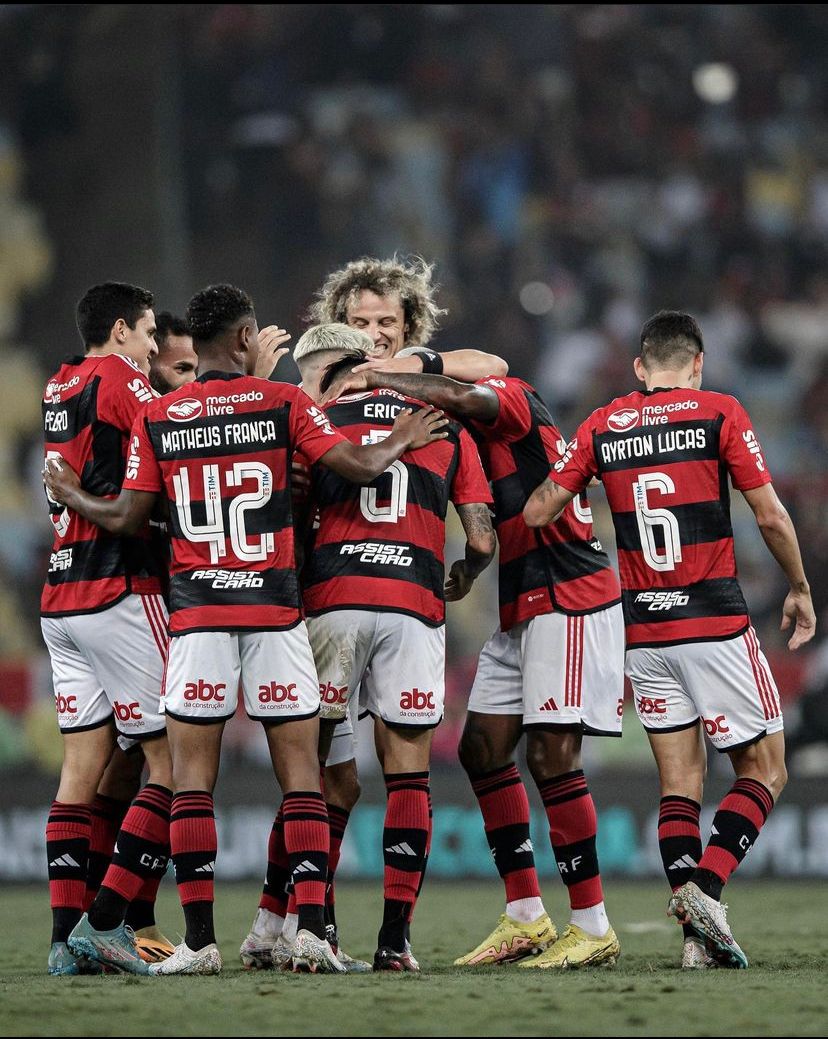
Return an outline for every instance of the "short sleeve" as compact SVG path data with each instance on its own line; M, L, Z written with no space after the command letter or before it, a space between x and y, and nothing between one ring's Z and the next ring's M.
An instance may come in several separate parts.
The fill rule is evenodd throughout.
M163 477L146 426L146 416L142 414L137 417L132 428L127 456L126 473L122 489L135 491L158 492L163 489Z
M726 414L721 430L720 453L730 473L733 487L741 491L750 490L771 482L771 475L767 467L762 449L752 427L750 418L746 410L735 398L731 398L732 406Z
M106 368L106 374L101 384L98 399L98 418L127 433L131 430L136 418L144 409L149 402L157 398L158 394L152 389L147 379L132 361L120 355L112 355Z
M294 400L289 419L291 439L294 447L302 453L310 464L317 462L330 450L338 444L347 442L345 437L331 425L327 415L300 389L293 387Z
M496 393L499 403L499 411L497 417L493 423L473 422L474 427L484 438L505 441L517 440L526 435L532 424L532 417L526 396L519 381L507 378L488 377L478 381L476 385L486 387Z
M492 498L488 482L475 444L468 432L462 428L459 438L459 459L452 484L450 496L452 502L456 505L476 503L492 503Z
M592 478L598 475L598 468L594 452L592 415L578 429L575 436L567 445L562 457L555 463L550 473L551 480L572 493L579 494L587 488Z

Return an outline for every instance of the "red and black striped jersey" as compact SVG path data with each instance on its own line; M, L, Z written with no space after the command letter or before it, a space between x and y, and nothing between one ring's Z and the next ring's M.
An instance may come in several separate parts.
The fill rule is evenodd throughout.
M594 475L603 480L616 531L628 647L731 638L745 631L749 623L747 607L737 580L729 504L728 472L735 488L744 491L770 483L771 477L747 412L735 398L720 393L682 388L632 392L597 410L583 423L550 478L568 490L579 492Z
M585 494L570 504L556 522L536 531L527 526L521 512L534 488L543 481L563 453L565 443L546 406L534 388L518 378L489 378L478 381L496 393L499 401L499 414L493 423L474 422L470 425L492 485L499 550L499 597L501 628L505 631L530 618L555 611L571 614L584 614L607 608L620 600L621 592L615 572L592 530L592 516Z
M171 635L203 630L272 630L293 627L301 619L295 558L289 474L291 458L297 449L314 462L343 440L320 409L297 387L238 374L212 371L151 404L134 425L125 490L161 492L167 498L172 549L169 599Z
M369 485L358 487L321 465L313 470L313 503L318 509L318 523L302 574L303 600L306 612L312 615L345 608L407 613L434 627L445 623L444 578L445 522L449 500L456 505L492 502L488 484L473 440L459 424L451 423L448 438L404 454ZM355 444L372 444L388 436L398 413L407 407L417 411L423 404L390 390L380 389L341 398L325 408L331 423Z
M82 488L95 496L111 498L118 496L126 468L127 448L133 422L146 403L157 396L138 367L130 359L117 353L100 356L75 357L64 363L46 385L42 404L46 456L62 456L80 476ZM149 542L149 530L137 537L114 537L69 509L53 505L50 512L55 534L50 563L41 599L41 613L56 616L94 612L106 608L130 593L156 594L160 591L158 559Z

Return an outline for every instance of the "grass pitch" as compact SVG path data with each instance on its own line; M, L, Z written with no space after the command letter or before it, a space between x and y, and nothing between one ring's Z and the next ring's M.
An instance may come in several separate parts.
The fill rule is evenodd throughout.
M680 929L664 915L667 898L665 885L607 883L608 908L623 949L616 969L554 975L506 967L466 972L451 967L451 960L486 935L502 910L500 884L427 884L415 920L413 948L424 970L421 975L316 976L242 972L236 955L257 905L258 891L254 886L218 885L216 916L225 969L221 977L148 979L125 976L50 978L45 973L49 928L47 888L4 889L0 897L0 1034L6 1036L490 1036L825 1036L828 1023L825 966L828 957L823 888L816 884L746 883L738 880L732 885L730 918L735 934L752 962L749 971L682 972L676 968L681 949ZM342 883L339 888L338 913L346 950L371 959L381 906L380 887ZM159 901L159 920L172 938L183 924L173 884L166 880ZM566 923L561 887L547 883L547 906L559 925Z

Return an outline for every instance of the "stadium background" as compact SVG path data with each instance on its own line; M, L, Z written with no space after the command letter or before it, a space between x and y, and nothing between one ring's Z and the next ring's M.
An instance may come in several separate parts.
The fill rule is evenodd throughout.
M120 278L152 288L159 308L181 311L192 292L212 281L234 281L253 293L261 323L279 322L299 337L307 304L329 270L361 254L419 253L437 262L440 304L450 310L433 345L493 350L539 387L566 433L595 405L629 388L638 327L659 306L687 308L699 317L708 346L705 386L737 393L754 417L777 486L795 518L822 628L808 650L791 657L777 628L785 586L746 509L735 502L734 519L742 582L786 708L791 782L743 872L793 876L828 874L828 271L828 100L826 96L828 9L822 5L13 5L0 7L0 727L0 880L44 877L41 833L61 757L37 606L50 540L40 481L39 401L43 383L63 355L77 351L74 303L93 282ZM449 702L435 745L436 827L431 876L493 875L478 813L454 755L479 646L496 625L493 566L466 602L449 609ZM655 841L656 776L649 752L629 703L623 741L591 741L585 756L600 812L600 852L604 872L629 877L661 873ZM259 877L277 795L259 728L240 717L228 730L219 789L220 877ZM341 873L377 876L383 793L367 732L359 746L365 793L350 826ZM713 757L707 803L714 804L727 783L727 763ZM600 534L609 549L614 539L598 492L592 496ZM554 870L546 839L539 839L541 869ZM295 381L297 371L285 360L277 376Z

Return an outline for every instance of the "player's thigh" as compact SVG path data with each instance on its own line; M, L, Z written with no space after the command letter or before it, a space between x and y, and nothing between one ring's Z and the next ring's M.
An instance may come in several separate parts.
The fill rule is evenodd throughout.
M382 731L381 748L383 771L388 774L423 772L429 770L431 747L434 729L420 726L403 726L385 723L379 716L374 718L375 727Z
M380 615L375 611L349 609L331 612L308 618L306 624L319 682L321 717L338 721L346 716L349 704L357 695L362 676L368 661L376 630L377 620Z
M624 628L621 606L617 605L588 614L571 616L560 613L543 614L521 625L521 663L523 679L524 727L559 727L597 736L621 736L624 687Z
M126 749L121 745L120 738L112 754L108 765L98 786L98 794L123 802L131 802L140 789L145 760L140 745L135 741L128 741L130 746Z
M702 720L707 738L716 750L728 753L756 742L766 736L783 730L783 722L778 690L753 628L749 628L747 632L736 638L721 641L686 644L670 648L686 688L690 691Z
M164 681L162 706L168 720L173 719L197 725L207 725L227 721L236 711L241 667L237 633L224 631L208 631L177 635L170 639L168 660Z
M301 623L287 630L238 633L238 640L242 682L246 711L251 718L264 722L294 720L316 717L319 713L320 697L318 678L305 624Z
M319 720L318 711L312 715L281 720L265 720L264 726L274 772L284 794L298 790L316 792L320 790L320 779L318 758Z
M160 596L130 595L101 613L72 617L72 630L105 690L114 712L116 726L125 736L141 739L163 730L164 724L160 702L167 652L166 609Z
M372 715L389 725L428 728L434 728L442 719L445 695L445 626L431 627L415 618L403 614L377 613L377 632L363 681L362 703Z
M635 708L640 721L648 734L671 733L695 727L699 719L699 711L690 690L675 665L674 647L638 647L627 650L625 661L625 669L631 683Z
M668 732L648 732L649 741L659 773L660 791L661 796L682 796L701 803L706 767L706 752L702 727L698 718L691 726Z
M63 751L64 755L59 786L56 798L59 802L91 804L95 796L99 783L111 756L115 741L115 731L110 721L89 729L63 733Z
M61 734L79 733L103 726L110 727L113 714L113 710L102 684L82 647L77 644L69 626L72 617L53 618L44 616L41 621L41 629L50 657L56 711Z

